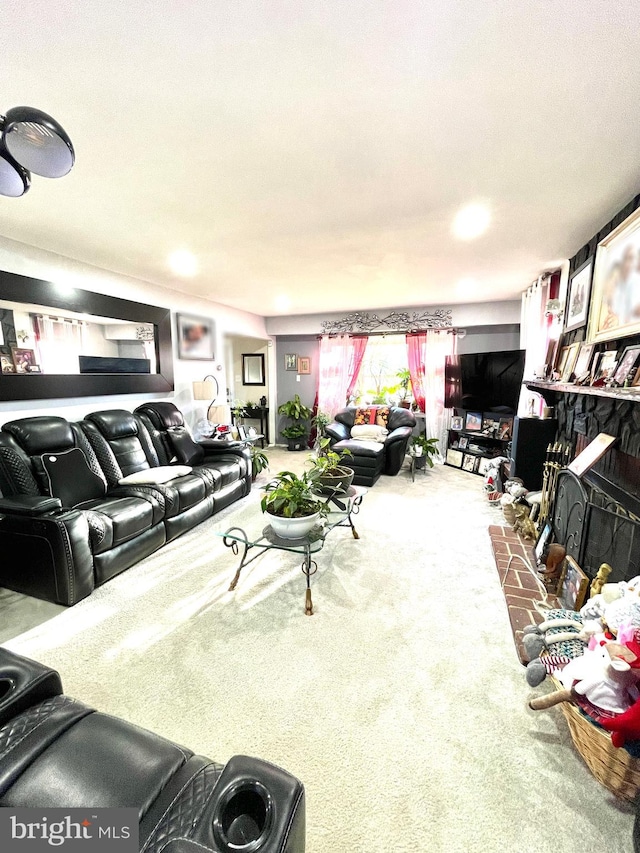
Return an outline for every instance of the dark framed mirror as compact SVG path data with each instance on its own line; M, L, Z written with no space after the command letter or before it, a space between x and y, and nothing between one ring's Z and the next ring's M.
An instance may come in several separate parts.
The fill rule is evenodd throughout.
M264 354L242 354L242 384L246 386L265 386L265 367Z
M123 394L166 393L174 389L170 310L11 273L0 270L0 358L2 366L0 374L0 401L30 400Z

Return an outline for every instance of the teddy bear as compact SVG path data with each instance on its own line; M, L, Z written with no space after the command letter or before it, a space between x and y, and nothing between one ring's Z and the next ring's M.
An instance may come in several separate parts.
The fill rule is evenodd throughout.
M597 620L615 634L617 634L621 625L627 624L635 628L640 628L640 576L637 576L628 581L612 584L606 583L601 586L601 592L591 597L582 608L580 612L584 619Z

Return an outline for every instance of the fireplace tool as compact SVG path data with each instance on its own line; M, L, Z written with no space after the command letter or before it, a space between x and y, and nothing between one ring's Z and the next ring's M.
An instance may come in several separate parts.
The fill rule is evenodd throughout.
M543 528L544 524L551 514L553 509L558 473L569 464L571 451L569 446L564 446L560 443L548 444L543 469L543 476L542 493L539 520L539 529Z

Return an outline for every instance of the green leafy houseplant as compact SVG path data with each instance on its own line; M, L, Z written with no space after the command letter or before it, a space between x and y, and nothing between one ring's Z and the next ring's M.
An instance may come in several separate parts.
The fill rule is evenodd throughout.
M316 479L318 488L326 493L337 491L346 491L353 481L354 473L352 469L342 464L345 456L352 456L351 451L345 448L340 455L331 449L329 438L321 438L317 445L317 455L310 459L310 471Z
M252 469L252 479L255 480L258 475L269 468L269 461L267 456L262 449L254 445L250 445L250 450Z
M281 431L283 436L288 440L290 450L303 449L304 445L303 439L308 433L308 422L312 414L311 410L303 404L297 393L292 400L287 401L279 406L278 412L289 419L290 424Z
M327 503L319 499L318 495L313 490L317 477L311 472L305 472L300 476L288 471L282 471L267 484L261 503L262 512L284 518L299 518L317 514L326 515L328 511Z
M434 468L434 463L431 457L438 454L438 438L427 438L425 434L421 434L412 438L412 450L415 448L421 448L422 452L421 457L425 459L426 464L428 464L430 468Z
M244 417L246 417L247 413L245 409L245 404L241 401L235 400L231 408L231 412L233 417L234 423L240 423Z
M320 447L320 443L323 438L325 429L331 422L332 419L330 415L325 412L318 410L315 416L312 418L311 423L312 427L316 429L317 432L315 446L318 451Z
M409 394L409 387L411 380L410 372L408 368L402 368L396 372L396 376L399 380L398 388L400 395L399 405L406 408L410 408L407 402L407 398Z

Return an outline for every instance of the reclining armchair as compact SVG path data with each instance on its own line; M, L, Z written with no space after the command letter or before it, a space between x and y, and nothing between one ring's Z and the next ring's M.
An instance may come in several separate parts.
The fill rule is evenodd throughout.
M63 694L58 672L0 647L0 808L136 808L139 850L149 853L240 853L305 853L305 804L303 784L285 771L259 759L234 755L225 767L137 726L99 712Z
M352 406L340 410L334 417L334 422L325 427L325 434L330 440L332 450L338 453L348 450L351 455L346 454L342 462L355 471L354 481L355 485L372 486L382 474L393 476L400 472L416 420L415 416L407 409L400 407L371 407L367 409L362 409ZM352 434L353 427L362 425L387 430L386 435L380 435L379 439L359 438Z

